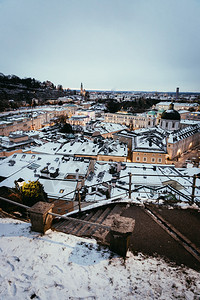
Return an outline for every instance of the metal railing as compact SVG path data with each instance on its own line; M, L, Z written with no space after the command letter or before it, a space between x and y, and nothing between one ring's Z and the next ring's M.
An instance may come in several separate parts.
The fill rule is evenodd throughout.
M181 192L177 190L172 186L173 190L173 192L178 194L180 198L180 196L185 197L187 201L193 204L195 200L195 198L200 198L200 194L199 196L195 195L195 190L196 188L200 189L200 187L196 185L196 178L200 178L200 174L190 175L185 175L163 174L159 174L161 175L155 174L134 174L130 172L126 175L120 177L114 176L111 180L105 181L100 182L89 186L83 186L72 191L57 198L56 200L61 200L65 197L71 194L76 194L77 196L78 204L73 208L78 207L80 212L81 210L81 188L84 187L88 188L97 187L101 185L107 185L107 188L110 188L110 191L116 187L120 188L120 186L116 186L117 181L120 181L121 179L128 178L128 182L126 184L129 188L123 187L124 193L118 194L117 193L116 197L124 196L127 197L127 194L130 200L133 192L137 192L143 194L147 194L157 193L157 190L166 186L163 185L162 187L158 188L154 188L143 185L142 184L138 187L134 189L132 189L132 183L133 185L132 178L135 176L142 176L149 177L167 177L168 179L179 178L184 178L188 179L192 178L193 182L189 185L184 185L184 187L190 187L192 188L192 192L190 196L186 195L185 195ZM29 207L20 203L15 202L16 206L17 205L23 208L28 209ZM145 187L151 190L152 191L146 192L148 191L143 192L143 191L139 192L138 190L143 187L144 189ZM14 204L14 202L11 200L1 197L0 198L2 200L4 200L13 204ZM73 198L69 199L70 200L63 199L63 201L70 201L74 200L74 196ZM109 198L102 199L101 201L106 200L107 200L112 196L110 195L109 194ZM98 202L100 201L96 201L94 202Z

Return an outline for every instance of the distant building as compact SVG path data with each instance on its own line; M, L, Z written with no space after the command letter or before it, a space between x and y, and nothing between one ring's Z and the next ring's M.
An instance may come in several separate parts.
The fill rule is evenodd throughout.
M84 97L86 92L84 88L83 87L83 83L81 83L80 91L80 95L83 97Z
M150 127L154 127L157 123L157 113L153 110L147 113L137 114L132 114L120 112L116 113L105 113L105 122L116 123L123 124L129 126L133 129L143 128Z
M193 148L199 144L200 136L200 122L191 121L186 123L186 119L184 123L181 123L181 116L178 111L175 110L173 103L170 103L169 108L161 113L160 123L158 127L152 127L141 129L136 130L132 132L121 131L121 132L114 135L115 139L119 139L120 141L127 142L128 148L128 158L133 162L147 163L156 164L156 163L167 164L169 160L177 159L183 153Z
M142 130L133 138L132 151L132 162L142 163L157 164L166 164L167 148L165 136L165 132L156 128L149 128L151 129Z
M194 107L198 107L198 103L181 103L175 102L174 105L174 109L179 111L180 110L187 110L192 107L192 108ZM170 102L160 102L156 104L155 108L158 110L162 109L167 110L169 106L172 103Z
M177 87L176 90L176 101L178 101L179 97L179 87Z

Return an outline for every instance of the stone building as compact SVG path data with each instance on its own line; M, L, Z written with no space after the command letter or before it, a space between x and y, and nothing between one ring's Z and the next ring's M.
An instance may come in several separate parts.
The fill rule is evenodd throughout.
M157 116L155 111L151 111L151 112L139 114L130 114L121 112L115 113L105 113L105 116L104 121L106 122L123 124L129 126L133 129L143 128L150 127L154 127L157 123Z
M199 145L200 135L200 123L195 123L189 126L184 126L184 129L181 123L181 117L178 111L174 110L174 106L172 102L166 111L162 112L159 125L155 127L145 128L136 130L132 132L128 132L124 130L114 135L114 138L127 143L129 153L128 157L132 162L136 162L156 164L167 164L171 160L178 158L183 153Z

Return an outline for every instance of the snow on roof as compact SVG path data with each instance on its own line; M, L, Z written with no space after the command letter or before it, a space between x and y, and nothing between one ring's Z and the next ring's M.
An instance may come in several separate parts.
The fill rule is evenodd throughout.
M188 103L184 102L186 103L181 103L175 102L174 105L178 107L178 106L182 107L185 106L190 107L199 105L196 103ZM172 103L167 101L167 102L162 101L162 102L157 103L156 106L164 106L162 105L167 106L168 106Z
M116 141L111 141L113 140L109 141L103 145L98 154L101 155L107 155L114 156L127 157L128 153L128 151L127 144L120 143Z
M136 148L135 146L134 151L138 151L138 152L142 151L149 152L155 152L166 153L166 149L163 148L162 140L155 139L156 137L156 136L150 140L144 138L144 136L140 136L136 137Z
M184 124L189 125L200 124L200 120L189 120L185 119L187 120L181 120L180 124L183 124L186 125Z
M119 196L128 191L129 187L129 178L128 174L131 173L133 178L131 179L132 185L132 190L142 186L145 187L157 188L172 184L175 188L183 194L180 200L187 201L184 195L190 197L192 192L192 178L188 178L187 175L190 175L188 169L178 169L173 166L159 165L155 165L136 163L131 163L125 162L120 172L120 177L122 178L117 179L115 188L112 188L112 196ZM100 162L96 162L94 170L94 173L89 176L85 182L85 185L89 187L93 185L98 185L103 182L108 181L112 184L113 175L109 171L111 165L117 165L117 163ZM199 169L192 168L192 174L196 174L199 173ZM97 199L94 195L91 198L88 194L86 198L91 201ZM200 195L199 189L196 189L196 196ZM103 197L99 198L101 201L105 199L105 194ZM197 184L200 184L200 179L197 179ZM132 198L134 195L132 192Z
M73 198L74 194L74 192L76 189L77 182L75 181L67 181L53 180L43 179L39 179L40 183L43 184L45 192L49 195L47 196L54 198L54 197L57 199L61 197L62 200L71 199ZM68 194L70 195L67 195Z
M83 143L83 145L82 143L78 149L77 148L76 154L83 155L94 155L96 156L98 154L99 150L99 146L98 144L94 144L93 142L88 140L88 141Z
M63 181L68 174L72 174L75 176L77 168L79 171L79 175L85 176L88 170L89 165L89 161L81 161L78 159L73 159L63 160L61 156L50 155L32 154L23 154L19 153L14 155L1 161L0 162L0 176L7 178L0 183L0 186L15 187L15 183L14 182L20 178L23 178L26 182L39 180L40 182L44 180L40 177L42 173L41 172L43 169L48 167L49 172L54 173L57 168L59 173L56 179L57 183L53 183L53 178L51 186L46 182L48 188L47 190L53 191L53 186L55 186L54 194L58 194L60 196L59 192L57 189L58 185L64 186L65 184L67 189L76 186L72 181L68 184L67 180ZM14 161L16 163L11 163Z
M4 186L12 188L16 187L15 186L15 181L16 181L20 178L25 179L23 180L27 182L30 181L36 181L38 178L35 177L34 174L33 170L30 169L26 167L23 168L11 175L7 178L1 182L0 183L0 187Z
M56 153L61 146L61 145L62 144L53 142L49 142L47 143L46 143L38 147L32 147L31 150L33 153L53 154L57 154Z
M76 154L82 146L83 143L80 141L70 141L72 142L68 142L63 145L62 146L58 151L57 149L57 154L61 155L65 155L68 156L66 155L74 156L74 154Z
M188 110L183 110L185 109L177 111L180 113L178 114L188 113Z
M199 124L196 124L189 126L186 127L177 131L178 132L173 132L169 134L168 143L175 143L180 140L182 140L190 136L199 131L200 131L200 122L197 123Z
M0 176L7 178L8 177L17 172L18 172L18 170L22 169L27 166L27 162L16 159L15 158L15 154L13 155L8 157L3 160L0 160Z
M100 132L101 134L113 132L119 131L127 128L127 126L125 125L115 123L101 122L97 122L97 124L95 124L95 130L101 131Z
M0 125L8 125L13 123L9 121L0 121Z

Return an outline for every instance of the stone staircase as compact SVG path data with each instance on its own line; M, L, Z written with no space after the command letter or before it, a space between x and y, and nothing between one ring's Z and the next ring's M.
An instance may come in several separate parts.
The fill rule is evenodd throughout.
M113 220L118 218L126 208L126 204L112 204L106 205L101 207L89 210L85 212L78 213L69 216L75 220L54 220L52 225L52 229L58 231L74 235L81 237L87 237L94 238L105 245L109 244L109 239L110 227L112 226ZM87 223L83 221L89 222Z

